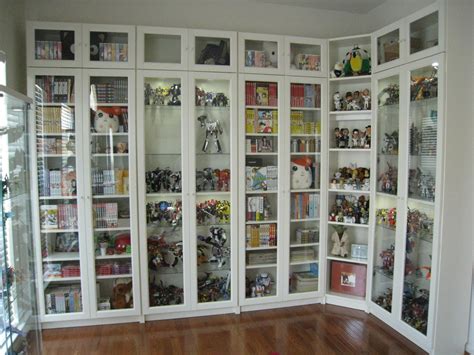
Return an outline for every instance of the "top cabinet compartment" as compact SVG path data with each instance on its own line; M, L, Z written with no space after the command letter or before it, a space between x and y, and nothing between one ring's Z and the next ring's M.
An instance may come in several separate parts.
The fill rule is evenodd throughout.
M392 24L373 33L372 38L372 49L374 57L374 72L378 72L384 70L423 58L437 54L444 51L444 11L440 1L421 10L404 19Z
M189 69L196 71L221 72L236 72L237 64L237 59L236 55L237 49L237 33L228 31L194 30L189 30L189 40L190 44L189 59Z
M187 70L187 30L178 28L149 27L143 26L137 26L137 67L140 69L155 69L178 70Z
M285 37L285 51L286 59L285 72L287 75L308 76L312 76L323 77L327 76L327 65L326 61L327 55L327 44L326 40L322 40L309 38L295 37Z
M332 39L329 40L329 71L330 81L361 79L364 77L368 77L372 74L371 45L371 39L370 35L362 35L360 36L355 36Z
M245 73L274 74L284 74L284 57L283 53L284 37L273 35L267 35L248 33L239 33L239 71Z
M59 23L35 22L28 22L27 27L27 62L28 66L46 67L79 67L81 64L81 24Z
M135 68L135 26L99 25L83 25L83 40L84 44L83 61L84 67L95 68Z

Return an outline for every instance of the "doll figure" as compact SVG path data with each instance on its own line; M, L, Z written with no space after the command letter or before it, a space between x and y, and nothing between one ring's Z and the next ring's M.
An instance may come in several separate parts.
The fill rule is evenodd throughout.
M335 146L337 148L339 148L340 147L341 135L340 129L337 126L334 130Z
M333 97L334 101L334 107L335 111L341 111L342 109L342 99L340 93L337 91L334 95Z
M352 99L349 104L350 106L350 110L361 110L361 106L360 101L361 101L360 92L358 91L354 91Z
M353 129L352 136L352 148L358 148L359 146L360 139L359 134L359 130L357 129Z
M369 149L370 149L371 145L371 125L367 125L369 126L366 126L365 135L365 143L364 148Z
M342 131L342 138L341 136L342 143L342 147L341 144L340 142L340 148L349 148L349 130L346 128L344 128L340 131Z
M363 102L362 109L365 110L370 110L371 108L371 104L370 100L371 100L369 88L368 90L367 88L362 91L362 96Z
M331 237L333 244L331 252L332 255L346 257L349 255L349 237L346 231L348 229L343 226L333 226L335 231L333 233Z
M344 103L344 110L351 110L351 103L353 99L353 97L352 92L348 91L350 92L346 92Z

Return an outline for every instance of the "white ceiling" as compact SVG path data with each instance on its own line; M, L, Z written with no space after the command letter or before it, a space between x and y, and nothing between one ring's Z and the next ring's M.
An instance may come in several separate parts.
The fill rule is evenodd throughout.
M307 7L319 9L339 11L343 11L353 13L366 14L372 9L389 0L252 0L258 3L268 3L284 5L295 6Z

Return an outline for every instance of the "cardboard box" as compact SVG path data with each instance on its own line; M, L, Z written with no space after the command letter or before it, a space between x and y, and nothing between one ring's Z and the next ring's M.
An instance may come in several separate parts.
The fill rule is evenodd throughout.
M355 296L365 297L366 293L367 266L365 265L350 263L335 261L331 261L331 275L330 290L333 292L342 293Z
M384 43L384 56L385 62L388 62L400 58L400 49L399 42L397 41L390 41L392 42L388 42Z

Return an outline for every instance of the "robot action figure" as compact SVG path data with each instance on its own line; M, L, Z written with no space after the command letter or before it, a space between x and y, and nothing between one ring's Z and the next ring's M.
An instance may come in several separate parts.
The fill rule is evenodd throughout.
M222 150L219 139L219 134L223 135L223 130L221 125L219 121L210 119L206 115L202 115L197 118L200 123L200 127L206 129L206 137L202 149L203 152L207 152L210 137L215 136L215 144L217 148L217 152L221 154Z

